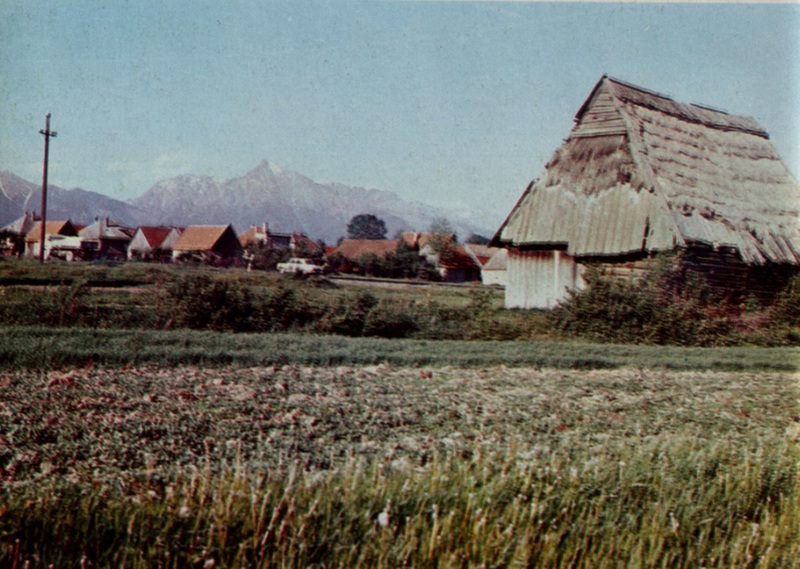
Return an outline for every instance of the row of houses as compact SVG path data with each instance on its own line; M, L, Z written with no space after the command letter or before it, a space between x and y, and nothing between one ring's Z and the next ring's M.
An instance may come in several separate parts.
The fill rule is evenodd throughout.
M481 281L488 285L504 285L506 250L479 245L456 244L451 235L445 256L434 250L431 233L404 232L394 240L367 240L345 239L337 247L325 247L302 233L279 233L270 230L268 224L253 226L239 236L231 225L196 225L185 227L145 226L130 228L102 218L87 226L74 224L69 220L46 221L45 226L44 258L57 258L67 261L116 260L145 260L163 262L193 261L214 264L249 263L253 257L245 251L251 245L302 253L313 257L335 256L354 267L359 266L364 258L371 256L381 258L396 251L399 244L403 243L429 261L444 282L468 282ZM0 230L0 254L39 258L41 249L42 222L33 214L27 214Z
M403 232L394 240L345 239L336 247L327 248L326 253L329 257L339 255L347 260L357 263L368 257L384 258L388 255L397 251L399 246L404 245L429 262L442 281L458 283L463 282L481 282L485 285L505 286L507 250L500 248L477 244L458 244L453 235L442 236L429 233ZM435 243L437 239L444 242L439 246Z
M239 237L231 225L194 225L186 227L166 226L140 226L136 228L127 227L102 218L87 226L75 224L68 220L46 221L44 229L44 259L56 258L68 261L101 259L114 261L133 260L177 261L188 258L204 262L223 262L240 259L245 247L254 243L280 248L295 249L302 244L306 249L321 248L319 244L302 234L290 234L270 232L267 225L250 229ZM0 254L39 258L42 248L42 221L30 212L23 217L0 229Z

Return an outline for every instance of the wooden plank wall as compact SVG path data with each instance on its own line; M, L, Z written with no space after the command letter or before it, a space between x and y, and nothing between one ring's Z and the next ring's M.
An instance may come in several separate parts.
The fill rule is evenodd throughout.
M562 251L545 250L537 251L523 251L513 248L509 248L505 302L506 308L547 309L555 307L559 302L567 297L567 290L582 287L581 270L574 258Z

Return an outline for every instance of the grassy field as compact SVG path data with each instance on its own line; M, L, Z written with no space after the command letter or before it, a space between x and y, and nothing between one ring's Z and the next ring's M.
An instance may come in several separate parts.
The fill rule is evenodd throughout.
M594 344L572 341L438 341L403 339L355 338L327 335L295 334L238 334L183 330L100 330L65 328L13 326L0 328L0 368L45 370L95 365L119 367L137 365L175 366L182 365L227 366L282 365L358 365L386 363L401 366L443 366L476 367L497 365L551 367L566 369L610 369L626 367L684 370L800 371L800 349L787 347L771 348L748 347L694 348L667 346Z
M100 567L204 566L237 567L462 567L466 566L613 567L794 567L800 554L798 374L787 373L650 370L566 370L519 367L409 367L384 364L371 366L143 367L1 372L0 377L0 463L2 467L2 514L0 518L0 565L75 566L83 560Z
M500 311L501 294L467 287L397 285L363 282L298 281L267 273L145 265L107 266L0 262L0 567L587 567L800 567L800 349L788 347L697 348L586 343L554 335L544 314ZM259 313L258 325L271 331L276 323L291 333L238 333L185 329L213 310L227 317L231 301ZM362 337L373 331L404 325L401 310L414 311L417 326L411 338ZM187 304L171 289L187 282L215 302ZM231 318L202 326L253 327L253 320Z

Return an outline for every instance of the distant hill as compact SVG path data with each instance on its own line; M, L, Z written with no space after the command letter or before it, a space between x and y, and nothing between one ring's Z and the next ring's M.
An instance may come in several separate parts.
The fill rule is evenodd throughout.
M356 187L335 183L320 183L298 173L281 169L265 160L243 176L225 180L221 180L205 176L181 176L158 183L132 202L142 211L158 212L151 222L156 223L188 224L211 223L233 223L238 232L244 231L254 224L268 223L271 229L281 232L300 231L331 244L346 234L346 225L352 217L361 213L370 213L384 220L390 237L399 230L426 231L436 217L447 217L463 239L473 232L493 233L494 227L489 223L484 226L453 216L453 212L419 203L403 200L394 192Z
M108 217L123 224L137 225L139 220L145 213L137 210L135 206L129 203L111 198L102 194L77 188L68 190L48 184L47 216L49 220L67 219L80 224L89 224L97 217ZM3 226L23 216L27 212L41 212L41 184L35 184L25 180L6 170L0 173L0 226Z
M183 175L160 182L129 203L81 189L65 190L51 185L48 193L48 219L68 218L77 223L88 223L96 217L108 217L122 224L147 225L232 224L239 233L247 230L251 225L267 223L272 230L279 232L303 232L313 238L332 244L345 235L347 223L353 216L369 212L385 221L390 239L399 230L426 231L435 218L448 218L462 240L474 233L491 236L496 228L493 220L475 222L452 211L402 199L394 192L329 183L316 182L301 174L283 169L264 161L242 176L224 180L207 176ZM21 216L26 211L39 211L41 198L39 186L3 171L0 175L0 225L4 225Z

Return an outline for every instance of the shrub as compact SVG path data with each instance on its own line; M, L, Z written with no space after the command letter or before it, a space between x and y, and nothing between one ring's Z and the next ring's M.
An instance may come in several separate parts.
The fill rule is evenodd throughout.
M90 320L87 316L88 308L89 285L83 280L77 280L69 284L65 283L51 288L49 294L33 294L24 302L13 307L6 305L4 319L10 323L29 323L42 324L50 326L80 326L86 324Z
M318 321L312 327L314 331L319 332L352 336L361 336L364 332L364 328L368 313L376 306L378 302L374 295L367 292L360 292L354 297L337 297L335 301L325 309L324 313Z
M612 277L598 267L589 267L584 276L585 288L578 291L570 291L567 300L560 304L550 315L551 322L561 331L602 341L708 346L734 343L735 321L740 312L740 308L711 291L702 276L691 272L681 276L670 257L660 260L642 279L632 280Z
M223 331L247 331L252 329L251 316L253 312L253 305L249 289L224 281L214 280L204 274L182 277L170 285L166 293L171 304L172 323L178 327L197 329L207 329Z
M800 326L800 275L796 275L789 281L787 285L778 295L775 303L770 311L770 319L773 324L782 325L787 325L791 327L796 327Z
M363 324L363 335L390 338L404 338L412 336L419 328L418 322L410 304L380 302L371 309L367 314Z
M298 296L295 289L280 282L265 298L256 302L253 319L255 329L259 331L272 331L281 332L303 327L316 320L320 317L319 310Z

